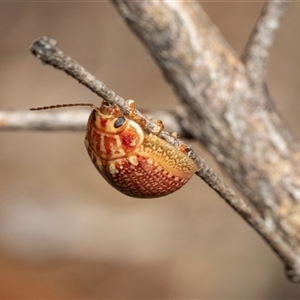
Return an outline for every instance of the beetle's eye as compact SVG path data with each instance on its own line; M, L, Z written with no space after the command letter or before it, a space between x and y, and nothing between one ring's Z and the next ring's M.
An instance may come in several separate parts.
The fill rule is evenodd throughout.
M124 117L121 117L117 118L114 124L114 127L117 128L118 128L124 124L125 120L125 118Z

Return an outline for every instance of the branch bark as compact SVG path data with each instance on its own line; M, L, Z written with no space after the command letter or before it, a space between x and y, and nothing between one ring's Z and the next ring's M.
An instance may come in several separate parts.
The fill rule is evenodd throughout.
M300 281L300 168L299 145L277 113L265 84L266 63L275 34L288 3L280 1L270 1L265 7L246 49L243 61L239 59L223 38L218 30L211 22L198 3L193 2L153 1L118 1L113 1L120 14L145 45L178 95L182 106L186 112L187 130L212 153L226 174L230 176L237 187L246 198L248 203L263 219L264 223L277 238L264 237L284 262L289 278L296 283Z
M280 26L280 22L283 15L286 10L288 5L288 1L268 1L265 5L260 17L257 23L254 31L253 31L243 55L242 60L245 66L248 75L251 79L256 85L265 85L265 77L267 69L267 63L269 56L271 47L272 47L275 38L275 34L277 30Z

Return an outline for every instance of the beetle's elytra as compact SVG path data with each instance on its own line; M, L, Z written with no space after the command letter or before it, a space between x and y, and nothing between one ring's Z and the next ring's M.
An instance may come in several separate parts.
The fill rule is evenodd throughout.
M132 197L141 198L154 198L164 196L174 192L182 187L192 176L195 172L197 167L193 160L182 151L168 143L164 140L153 134L144 132L138 118L134 116L134 100L128 100L131 111L129 118L125 117L117 106L110 104L104 100L99 108L89 104L93 109L88 120L85 141L85 145L88 153L95 167L108 183L114 187L122 193ZM38 108L39 109L53 108L56 106ZM58 105L57 107L73 105Z

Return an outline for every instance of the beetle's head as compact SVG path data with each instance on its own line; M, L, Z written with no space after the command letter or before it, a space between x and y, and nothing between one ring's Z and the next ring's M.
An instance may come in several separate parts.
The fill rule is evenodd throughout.
M41 107L33 108L29 109L33 111L40 110L54 109L59 108L79 106L87 106L92 108L93 110L91 114L89 119L89 123L93 122L93 126L101 131L111 134L117 134L123 131L128 123L129 120L125 117L121 111L118 106L111 104L104 99L99 109L94 104L86 103L61 104Z
M95 127L101 131L111 134L117 134L121 132L125 129L127 125L129 120L127 119L116 105L112 105L107 102L108 101L103 101L99 109L94 108L91 114L90 121L93 122Z

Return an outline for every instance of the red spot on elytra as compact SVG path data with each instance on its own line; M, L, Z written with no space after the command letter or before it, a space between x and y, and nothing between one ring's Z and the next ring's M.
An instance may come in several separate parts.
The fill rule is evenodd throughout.
M133 145L134 137L132 134L127 134L129 133L125 134L124 135L122 138L122 143L125 148L133 148L131 149L135 148L135 145Z

